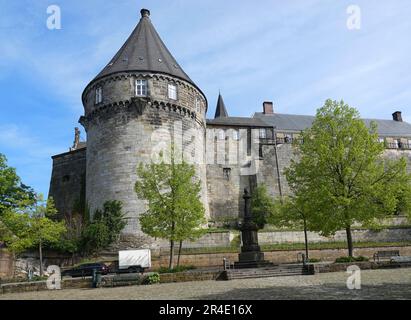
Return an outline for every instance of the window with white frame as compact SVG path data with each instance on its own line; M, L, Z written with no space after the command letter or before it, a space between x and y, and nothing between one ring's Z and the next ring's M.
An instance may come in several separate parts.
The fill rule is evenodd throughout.
M262 139L266 139L267 135L266 129L264 128L263 128L259 130L259 137Z
M135 84L135 88L136 96L147 96L147 80L139 79L137 79Z
M97 87L95 93L95 104L99 104L102 103L103 100L102 95L102 87Z
M240 138L239 131L237 130L233 130L233 140L238 141Z
M168 98L173 100L177 100L177 86L172 84L169 84L168 87Z

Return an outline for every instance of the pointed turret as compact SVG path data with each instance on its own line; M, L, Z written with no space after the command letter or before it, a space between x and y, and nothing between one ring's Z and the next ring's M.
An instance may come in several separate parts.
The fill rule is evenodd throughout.
M94 80L116 73L123 72L143 72L164 73L187 81L194 84L187 74L183 70L167 48L152 24L150 18L150 11L146 9L141 9L141 18L138 24L130 36L121 48L108 64L97 76Z
M224 117L228 117L228 113L225 106L223 99L221 95L221 93L219 93L219 95L216 108L215 117L214 116L215 120L217 118Z

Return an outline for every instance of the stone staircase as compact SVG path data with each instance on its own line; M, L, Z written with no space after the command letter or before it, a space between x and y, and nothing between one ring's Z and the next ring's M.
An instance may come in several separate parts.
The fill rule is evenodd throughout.
M225 270L223 278L226 280L242 279L253 278L278 277L283 276L306 275L312 274L312 272L301 264L284 264L270 267L262 268L233 269Z

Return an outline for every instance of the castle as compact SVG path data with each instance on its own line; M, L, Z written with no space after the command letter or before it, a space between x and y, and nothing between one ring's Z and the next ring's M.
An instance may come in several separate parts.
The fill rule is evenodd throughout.
M292 142L299 139L301 131L309 127L313 120L313 116L281 114L276 113L272 102L264 102L262 112L257 112L250 118L230 117L221 95L219 95L214 119L205 119L208 106L207 98L198 86L192 81L169 51L156 31L150 19L150 12L143 8L139 23L125 43L109 63L87 86L82 95L84 114L79 121L86 130L87 142L80 141L77 127L74 144L68 152L53 156L53 166L49 196L53 197L61 215L70 215L79 201L85 201L92 212L109 200L120 200L129 221L123 232L124 236L142 236L138 218L146 209L144 200L138 199L133 187L137 179L136 169L139 163L148 163L171 142L177 145L187 160L195 165L197 174L202 183L202 198L209 222L236 219L242 210L242 190L264 183L274 198L290 192L283 172L294 155ZM411 162L411 124L402 121L401 112L396 111L392 120L378 120L364 119L367 125L372 121L377 121L380 139L386 142L385 156L392 158L404 156Z

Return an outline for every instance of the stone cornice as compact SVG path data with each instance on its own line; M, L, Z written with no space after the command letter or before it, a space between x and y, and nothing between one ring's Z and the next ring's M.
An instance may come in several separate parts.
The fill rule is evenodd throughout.
M84 90L82 96L83 106L85 103L84 99L87 91L95 89L99 86L115 81L124 80L134 77L135 78L139 77L148 78L152 78L158 80L164 80L172 82L184 87L188 90L193 92L195 91L201 94L205 102L206 112L208 108L208 102L206 97L204 93L196 86L186 81L176 77L161 73L156 73L133 71L135 72L125 72L115 73L105 77L98 79L93 80Z
M94 110L88 114L80 117L79 122L87 131L88 124L98 118L105 116L113 116L116 114L127 109L134 112L129 113L137 116L141 116L146 106L153 108L162 109L163 111L174 112L180 114L181 116L190 118L194 120L203 127L205 128L205 121L200 120L197 116L195 112L188 109L179 105L167 102L157 100L153 100L148 97L144 98L140 98L133 97L133 98L99 106L99 107Z

